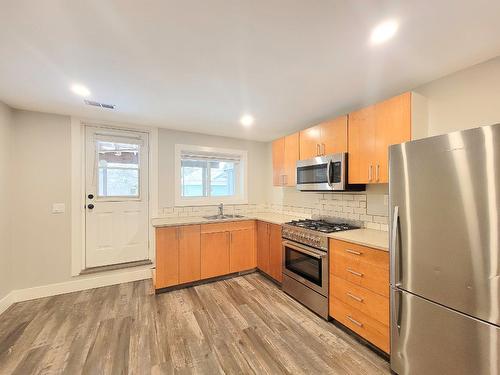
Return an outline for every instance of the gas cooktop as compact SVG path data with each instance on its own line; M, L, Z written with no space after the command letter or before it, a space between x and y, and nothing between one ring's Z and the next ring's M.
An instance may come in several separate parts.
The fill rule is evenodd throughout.
M335 232L355 229L359 229L359 227L346 223L334 223L323 220L303 219L305 220L294 220L285 224L297 227L316 231L324 233L330 233Z

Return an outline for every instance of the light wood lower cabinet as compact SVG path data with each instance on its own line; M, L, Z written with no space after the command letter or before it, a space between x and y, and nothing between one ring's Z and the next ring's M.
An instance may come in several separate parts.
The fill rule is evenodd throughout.
M183 283L195 281L200 279L200 225L190 225L192 226L171 227L157 228L156 233L156 256L155 289L163 288Z
M269 224L261 221L257 221L257 268L266 273L269 273L270 267L270 253L269 228Z
M389 256L388 252L338 240L330 239L330 278L329 301L329 315L387 353L390 349L389 344Z
M191 225L179 227L179 284L200 280L201 276L200 247L200 225Z
M230 273L248 270L256 267L255 235L255 224L252 222L252 226L246 229L235 230L230 232Z
M225 275L229 273L229 232L213 232L209 233L201 233L201 277L202 279Z
M281 233L281 226L279 225L258 221L257 224L257 267L264 272L281 283L283 279L282 272L282 256Z
M282 237L281 229L281 225L269 224L269 275L277 281L282 282L283 280L282 266L283 262Z
M178 231L177 227L156 228L156 280L155 284L157 289L179 284L179 252Z
M160 289L205 279L253 269L257 267L256 252L256 223L252 220L247 221L229 222L198 225L189 225L174 227L156 228L156 255L155 288Z

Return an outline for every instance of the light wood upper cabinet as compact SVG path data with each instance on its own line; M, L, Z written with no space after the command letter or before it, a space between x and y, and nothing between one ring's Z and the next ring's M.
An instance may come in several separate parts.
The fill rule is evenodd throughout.
M299 158L299 133L295 133L276 140L272 144L273 170L273 186L296 186L296 163Z
M186 226L182 226L178 228L179 232L179 284L200 280L201 276L200 243L200 225L190 225Z
M255 237L255 228L253 224L251 228L236 230L230 232L230 273L238 272L252 269L256 267Z
M393 144L402 143L411 139L411 93L409 92L349 114L348 137L349 167L349 183L355 184L366 183L388 183L388 147Z
M342 116L333 120L327 121L315 126L311 127L300 132L300 160L303 160L325 155L347 151L347 116Z
M284 182L284 186L296 186L296 164L299 159L299 133L294 133L294 134L286 136L284 141L285 145L284 169L285 173Z
M373 178L374 157L376 153L375 148L375 106L374 105L349 114L348 139L348 175L349 183L353 184L368 183L372 182Z
M309 159L320 155L321 151L320 149L321 139L321 125L317 125L301 131L300 132L300 160Z
M348 130L348 119L347 115L321 124L321 139L322 145L323 155L327 155L335 153L343 152L347 152Z
M201 233L201 278L204 279L224 275L229 273L229 262L230 256L229 241L230 237L229 232L213 232L209 233Z
M179 284L179 252L178 229L177 227L156 228L156 270L155 277L156 275L155 288L159 289Z

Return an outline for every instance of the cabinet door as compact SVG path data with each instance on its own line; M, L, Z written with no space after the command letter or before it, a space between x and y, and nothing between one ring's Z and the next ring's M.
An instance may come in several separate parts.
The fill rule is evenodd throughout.
M155 287L158 289L179 284L179 257L178 234L178 227L164 227L156 229L156 280Z
M269 240L269 275L281 283L283 279L282 273L283 253L282 245L281 226L279 225L273 224L269 224L270 233Z
M296 133L285 137L284 146L285 151L284 170L285 177L284 184L286 186L296 186L296 163L299 159L299 133Z
M186 226L179 227L179 283L186 283L200 280L200 273L201 269L200 258L200 225L190 225Z
M342 152L347 152L347 116L343 116L338 118L321 124L321 152L325 155Z
M317 125L301 131L300 132L300 153L299 151L300 160L310 159L320 155L321 126Z
M270 248L269 237L270 239L269 230L269 224L259 221L257 223L257 267L262 271L269 274L270 270Z
M209 278L224 275L229 273L229 232L215 232L211 233L201 233L201 279Z
M285 171L284 172L285 152L285 138L281 138L276 140L272 142L272 151L273 173L273 186L282 186L284 181L284 177Z
M405 142L411 140L411 94L409 92L376 104L376 132L375 136L376 142L376 151L374 175L374 182L379 183L388 183L388 146Z
M349 114L348 123L348 181L352 184L374 183L374 172L376 155L375 148L375 128L376 124L375 117L375 106L371 106Z
M232 231L230 233L230 272L238 272L252 269L256 267L255 240L255 228L250 229L244 229Z

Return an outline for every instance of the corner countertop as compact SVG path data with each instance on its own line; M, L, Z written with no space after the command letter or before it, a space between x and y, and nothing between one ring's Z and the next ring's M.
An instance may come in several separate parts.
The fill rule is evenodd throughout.
M351 230L329 234L329 237L332 238L365 246L385 251L389 251L389 237L388 232L384 231L377 230L371 229L354 229L356 230Z
M162 227L186 225L199 224L204 224L248 220L258 220L280 225L293 220L303 219L306 215L301 216L289 215L277 213L256 213L249 214L241 218L233 218L225 220L211 220L200 217L178 217L156 218L152 219L152 225L155 227ZM388 252L389 244L388 232L371 229L357 229L342 232L332 233L327 235L332 238L365 246Z
M197 224L205 224L227 222L249 220L258 220L280 225L293 220L303 219L306 216L295 216L276 213L255 213L251 214L247 214L240 218L233 218L225 220L212 220L201 217L179 217L157 218L152 219L152 225L155 227L162 227Z

